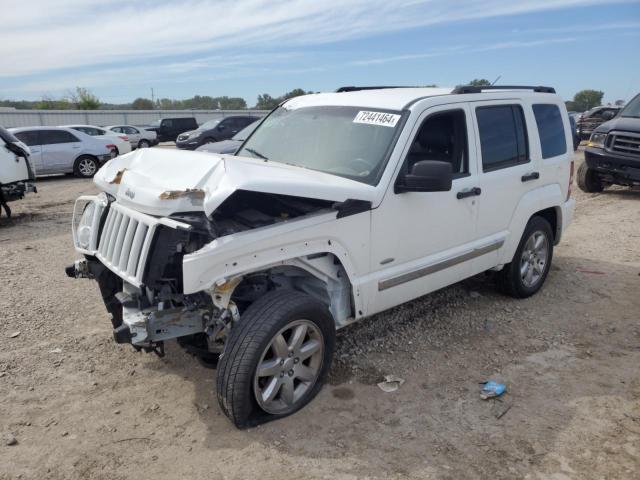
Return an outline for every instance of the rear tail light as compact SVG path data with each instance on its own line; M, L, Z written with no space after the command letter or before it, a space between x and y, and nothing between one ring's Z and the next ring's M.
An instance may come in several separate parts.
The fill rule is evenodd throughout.
M566 201L567 199L567 202L570 198L572 193L572 189L574 180L574 161L572 160L570 164L570 173L569 182Z
M124 135L123 136L119 136L119 138L125 141L129 141L129 140L128 136Z
M108 144L107 143L106 148L110 150L116 149L116 145L114 144Z

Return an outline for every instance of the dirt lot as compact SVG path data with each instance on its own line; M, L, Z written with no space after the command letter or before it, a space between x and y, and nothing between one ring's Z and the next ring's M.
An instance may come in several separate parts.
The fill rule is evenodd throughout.
M640 192L616 188L594 196L576 192L578 203L575 222L556 251L553 268L543 292L521 302L497 294L487 276L477 277L378 316L341 332L331 382L307 408L292 417L247 431L237 431L217 408L213 371L204 369L171 342L166 358L137 353L112 341L110 324L94 281L66 279L62 269L75 258L70 236L70 214L75 196L97 191L91 182L64 177L41 180L38 194L14 204L15 219L0 218L0 435L0 478L88 479L195 478L219 479L382 478L457 479L487 478L564 479L640 479ZM501 401L480 401L478 382L489 378L506 381L510 393ZM385 374L397 374L407 381L396 393L384 393L375 384Z

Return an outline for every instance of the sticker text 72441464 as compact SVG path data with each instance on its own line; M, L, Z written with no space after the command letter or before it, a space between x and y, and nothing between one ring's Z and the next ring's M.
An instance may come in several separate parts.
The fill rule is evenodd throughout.
M364 111L360 111L356 116L352 122L357 123L375 125L390 127L395 127L397 123L400 118L400 115L388 113L380 112Z

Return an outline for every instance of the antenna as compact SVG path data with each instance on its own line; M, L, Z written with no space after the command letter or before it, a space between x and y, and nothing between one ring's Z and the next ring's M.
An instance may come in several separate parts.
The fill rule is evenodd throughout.
M493 86L500 80L501 76L500 74L491 84Z

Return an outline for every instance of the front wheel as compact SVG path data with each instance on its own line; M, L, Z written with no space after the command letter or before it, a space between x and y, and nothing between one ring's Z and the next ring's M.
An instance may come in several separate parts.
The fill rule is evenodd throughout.
M239 322L232 330L219 361L217 376L217 395L222 410L238 428L245 428L295 413L312 400L319 391L329 371L333 354L335 339L335 325L326 305L305 294L291 290L279 290L267 294L251 304L243 314Z
M603 192L604 187L603 183L596 171L589 169L586 163L582 163L578 169L577 176L577 182L580 189L587 193L594 193Z
M536 293L543 286L549 271L553 254L553 235L551 227L547 220L539 216L534 216L529 220L512 261L504 267L502 271L498 272L499 287L504 293L517 298L526 298Z

